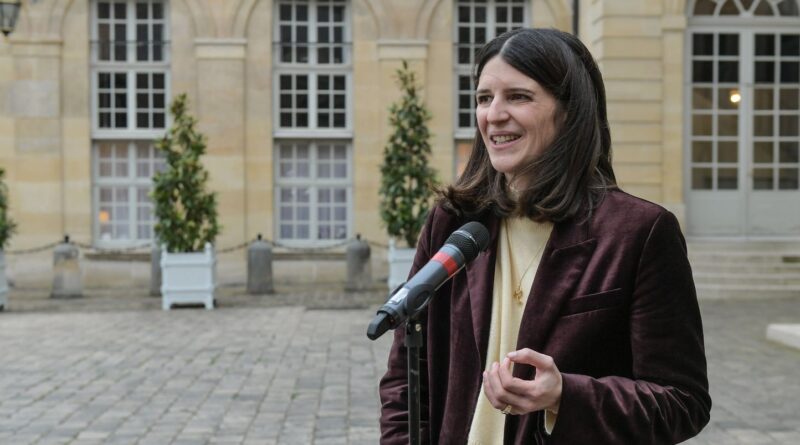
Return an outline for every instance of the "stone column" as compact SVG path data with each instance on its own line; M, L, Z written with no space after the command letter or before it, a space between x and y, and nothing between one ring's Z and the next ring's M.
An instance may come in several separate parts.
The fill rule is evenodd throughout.
M662 145L664 136L663 117L664 89L661 20L663 8L661 0L645 0L633 2L625 0L606 0L585 5L589 11L587 35L582 37L585 41L592 42L592 51L599 64L605 81L610 125L614 151L614 167L617 178L621 186L631 193L656 202L664 202L663 192L665 185Z
M60 72L61 68L61 41L56 39L12 40L13 68L12 78L6 86L6 111L13 122L13 163L6 166L14 176L9 178L17 197L28 197L32 199L19 199L15 218L24 230L16 241L22 245L39 243L43 240L54 240L64 231L64 179L62 145Z
M245 195L247 181L244 151L245 137L245 70L246 40L229 38L197 38L195 42L195 55L197 59L197 89L199 93L193 106L199 121L199 130L207 136L208 145L204 163L210 174L210 189L217 193L220 222L224 228L216 245L221 246L241 243L245 238L245 220L246 216Z
M662 125L663 129L662 152L663 159L662 166L662 204L675 213L681 223L685 223L685 202L683 194L684 174L684 142L683 138L684 94L684 65L685 61L684 46L684 35L687 23L686 15L664 15L662 19L662 49L663 79L664 91L662 107Z

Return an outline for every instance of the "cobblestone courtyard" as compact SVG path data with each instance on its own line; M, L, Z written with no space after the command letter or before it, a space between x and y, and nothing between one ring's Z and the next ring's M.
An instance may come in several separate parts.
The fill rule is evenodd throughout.
M102 311L91 310L87 302L57 303L55 311L34 305L0 313L0 444L156 444L375 444L378 440L377 382L383 371L390 335L371 343L364 333L374 309L308 309L303 306L275 306L271 304L223 304L218 310L187 309L161 312L153 298L141 305L132 296L117 306L104 303ZM764 334L768 322L800 322L800 299L763 301L702 301L713 405L711 425L689 444L800 444L800 352L766 341Z

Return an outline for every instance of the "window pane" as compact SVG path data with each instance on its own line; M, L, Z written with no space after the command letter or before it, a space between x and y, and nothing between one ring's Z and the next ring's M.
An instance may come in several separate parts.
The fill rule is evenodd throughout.
M797 115L784 115L780 117L779 129L780 131L779 136L795 136L800 135L798 128L799 119Z
M756 47L755 54L759 56L771 55L775 55L775 40L773 34L757 34L756 37Z
M719 14L722 16L734 16L739 15L739 11L736 5L733 0L721 0L725 2L720 10Z
M734 136L738 135L738 116L734 115L719 115L718 118L718 123L717 134L724 136Z
M125 19L126 17L126 4L124 3L114 3L114 17L117 19Z
M710 61L693 61L693 82L713 82L713 63Z
M108 2L99 2L98 5L98 18L103 19L111 18L110 17L110 10L109 6L110 6Z
M692 189L699 190L711 190L713 185L712 170L711 168L692 168Z
M781 142L779 150L779 162L784 163L795 163L800 162L800 156L798 156L798 150L800 143L796 142Z
M697 135L712 135L712 115L702 115L696 114L693 115L692 134Z
M779 93L780 101L780 108L784 110L796 110L800 108L799 106L800 91L796 88L782 88Z
M798 168L780 168L779 171L779 175L778 179L779 183L779 189L786 190L798 190Z
M754 116L753 120L754 124L754 134L757 136L773 136L773 117L769 115L764 116Z
M693 34L693 55L714 55L713 34Z
M712 98L713 90L710 88L693 88L693 97L692 104L693 108L698 109L712 109Z
M739 104L741 101L741 95L738 88L723 88L718 91L718 105L719 109L726 110L731 110L738 109Z
M712 162L712 143L708 141L694 141L692 144L692 162Z
M773 144L770 142L755 142L754 145L753 160L757 163L773 163Z
M754 105L755 109L766 110L771 110L774 108L773 95L773 88L756 88L754 91Z
M718 65L718 74L719 82L726 82L733 83L738 82L738 62L730 61L721 61Z
M739 55L739 36L736 34L719 34L719 55Z
M788 56L796 56L800 55L800 35L782 35L780 39L781 51L781 55Z
M784 61L780 63L780 79L781 83L796 83L800 82L800 62L794 61Z
M718 189L727 190L733 190L738 189L738 169L734 168L720 168L718 171Z
M334 167L334 177L339 178L346 178L347 176L347 165L345 164L335 164Z
M774 63L770 61L768 62L755 62L755 79L757 83L773 83L775 79L774 78Z
M718 144L718 162L723 163L738 163L738 144L735 142L724 141L720 141Z
M773 169L757 169L759 168L753 170L753 190L773 190Z

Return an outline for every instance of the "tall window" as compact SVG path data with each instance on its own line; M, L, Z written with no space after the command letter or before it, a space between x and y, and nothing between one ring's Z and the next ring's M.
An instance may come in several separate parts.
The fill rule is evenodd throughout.
M284 0L276 2L274 46L274 102L276 239L300 245L331 242L348 238L351 229L352 187L352 75L349 6L347 0Z
M165 0L96 0L91 3L91 89L94 233L95 243L101 246L119 247L144 243L152 240L153 215L149 194L152 187L152 174L163 166L163 161L155 152L152 141L163 134L167 125L167 104L169 96L169 57L168 22Z
M693 30L690 41L691 114L689 123L690 165L690 190L737 190L743 187L750 190L800 190L800 31L797 27L798 7L796 0L697 0L694 4ZM735 26L737 18L745 18L749 26ZM790 25L781 30L780 21L785 20ZM727 23L721 18L728 18L730 27L720 26Z
M455 0L455 84L456 88L455 97L457 102L455 106L456 169L459 173L468 156L471 144L466 141L473 138L475 133L475 106L473 70L477 51L489 40L507 31L525 26L528 22L527 4L526 0Z

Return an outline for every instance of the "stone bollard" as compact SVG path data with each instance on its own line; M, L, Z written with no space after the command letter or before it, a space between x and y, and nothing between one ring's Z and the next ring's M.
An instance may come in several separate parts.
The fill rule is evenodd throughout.
M161 269L161 250L157 243L154 242L151 251L151 264L150 287L149 295L157 297L161 295L162 272Z
M371 284L371 265L370 260L371 252L369 244L361 238L360 234L357 234L356 239L351 242L346 249L347 271L347 280L345 290L350 291L358 291L367 289Z
M270 244L262 240L262 235L258 233L257 240L253 241L248 248L248 260L247 293L254 295L268 294L274 291L273 285L272 256L272 252Z
M55 247L53 260L54 272L51 295L51 298L78 298L82 297L82 283L78 248L69 242L69 235L65 235L64 242Z

